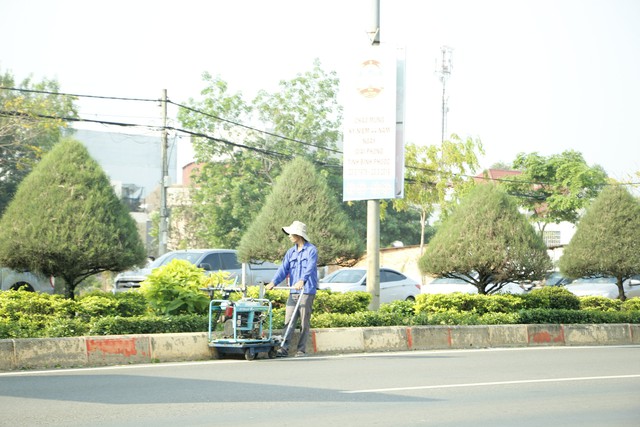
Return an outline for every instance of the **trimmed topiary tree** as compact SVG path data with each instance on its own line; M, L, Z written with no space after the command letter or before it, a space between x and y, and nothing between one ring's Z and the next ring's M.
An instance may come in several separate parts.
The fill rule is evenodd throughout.
M472 189L450 216L442 224L419 260L419 267L422 272L440 277L458 278L476 286L479 294L496 293L507 283L541 279L552 266L543 240L508 196L496 186L491 184L481 184Z
M302 158L297 158L289 163L278 178L261 211L243 236L238 249L238 257L241 261L260 260L279 262L291 245L282 230L282 226L289 226L295 219L306 224L310 240L318 249L318 265L328 265L332 264L347 265L354 263L363 253L363 244L349 226L349 221L341 206L329 189L325 178L317 171L312 163Z
M76 286L86 278L104 271L120 271L143 263L146 258L145 249L138 233L135 223L124 204L118 199L105 173L80 142L70 139L66 139L57 144L42 160L33 171L20 185L16 194L0 222L0 264L15 269L25 269L62 278L65 283L65 296L73 299Z
M611 276L616 277L620 300L624 301L626 297L623 286L623 282L632 276L640 273L640 202L621 186L609 186L603 190L588 209L578 224L575 234L569 244L565 249L559 263L560 270L565 275L572 278L590 276Z

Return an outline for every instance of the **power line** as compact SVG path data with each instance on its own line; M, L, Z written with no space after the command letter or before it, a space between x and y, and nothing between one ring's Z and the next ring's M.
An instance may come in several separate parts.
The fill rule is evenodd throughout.
M162 100L158 99L134 98L121 97L105 96L94 95L80 94L75 94L59 92L53 92L49 91L39 90L20 88L8 87L0 86L0 90L1 89L20 92L31 93L35 93L51 95L65 96L79 98L91 98L100 99L115 100L130 101L153 102L159 102Z
M268 135L277 138L294 142L308 146L332 152L339 154L342 154L342 151L337 150L317 145L292 138L259 129L246 125L230 120L219 117L194 108L170 101L166 101L178 107L200 114L222 121L250 130Z
M342 151L309 143L303 141L262 130L213 115L197 109L167 100L167 102L178 107L244 128L278 138L343 155ZM74 97L79 98L89 98L115 100L149 102L161 102L161 99L137 98L76 94L0 86L0 89L22 92ZM210 140L272 156L291 158L291 155L232 142L221 138L214 137L201 133L174 127L166 127L169 129L186 134L200 137ZM157 131L162 129L161 126L88 119L51 116L38 114L32 116L48 119L58 119L68 121L82 122L124 127L143 127ZM553 183L518 180L514 179L481 177L463 174L453 174L457 176L475 179L489 180L495 182L507 182L537 185L551 185ZM7 116L29 116L28 114L1 110L0 115ZM437 170L412 166L405 166L405 168L430 172L437 172ZM632 186L640 185L640 182L630 182L628 183L606 183L602 185L628 185ZM316 161L316 163L333 167L333 164Z
M184 109L221 121L250 130L268 135L277 138L294 142L318 149L321 149L338 154L342 154L341 151L299 140L259 129L230 120L219 117L194 108L167 99L167 103L171 104ZM87 98L128 101L155 102L161 102L161 99L133 98L123 97L105 96L81 94L76 94L19 88L0 86L0 89L29 93L35 93L51 95L64 96L79 98Z

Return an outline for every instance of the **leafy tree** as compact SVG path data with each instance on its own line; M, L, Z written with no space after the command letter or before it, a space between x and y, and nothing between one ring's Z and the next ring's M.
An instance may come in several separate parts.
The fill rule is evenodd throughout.
M410 207L405 210L397 210L386 201L381 201L380 216L380 247L388 247L395 241L402 241L405 246L410 245L418 245L423 236L419 219L419 214L416 208ZM367 217L367 201L353 201L343 205L346 213L349 218L354 235L358 236L362 241L366 241L367 231L367 223L362 219ZM426 242L434 235L434 229L430 226L426 226L423 234Z
M626 297L623 286L625 280L640 272L640 202L625 189L620 186L609 186L603 190L586 212L578 224L575 234L560 259L559 266L563 274L573 278L588 276L616 276L619 293L619 299L624 301Z
M607 176L604 170L599 166L588 166L581 153L570 150L558 155L554 155L547 157L542 156L537 153L519 154L512 164L515 169L522 171L522 174L511 177L503 184L507 192L520 197L520 204L531 213L530 220L538 225L538 229L542 233L548 223L558 223L564 221L576 223L580 213L598 193L607 181Z
M451 138L438 145L426 146L419 146L412 144L407 144L405 151L405 162L406 166L405 181L405 197L401 199L393 199L393 205L399 210L406 210L412 208L418 211L421 228L420 246L422 251L425 241L425 233L428 221L439 205L442 217L446 217L450 206L457 202L457 196L464 193L474 183L465 175L476 169L479 165L476 153L484 153L480 141L469 138L462 140L457 134L452 134Z
M541 279L552 266L543 241L528 221L518 210L514 202L495 185L483 184L473 188L449 217L444 220L419 260L419 267L422 272L442 277L459 278L477 287L480 294L495 293L507 283Z
M238 258L243 262L254 260L261 260L279 262L290 247L290 243L281 229L295 220L303 221L307 226L309 237L318 249L318 265L338 264L345 265L352 263L360 257L363 251L363 244L354 234L349 222L340 204L330 190L323 175L318 173L312 163L302 158L297 158L289 163L277 180L262 209L243 236L238 249Z
M208 86L202 93L205 98L201 101L189 100L189 109L180 109L179 118L183 126L209 136L194 138L194 147L197 161L204 163L194 181L197 189L193 194L196 222L191 224L197 227L196 236L210 246L223 247L235 247L259 211L276 178L281 172L284 163L296 156L302 156L320 164L338 165L338 158L331 156L337 146L341 116L341 111L336 101L338 82L335 72L325 73L316 60L312 70L296 76L292 81L280 81L280 90L272 94L262 90L251 103L244 100L241 93L230 93L227 83L206 73L203 77ZM338 180L330 167L325 176L331 181ZM253 128L238 123L255 123Z
M146 258L145 251L135 224L126 207L117 197L104 172L82 144L72 139L64 139L48 153L19 187L15 197L0 221L0 263L11 268L33 270L65 279L65 296L73 299L76 286L84 279L104 271L120 271L136 265L142 265Z
M36 83L27 78L17 84L13 76L8 72L0 73L0 110L0 216L13 197L19 184L39 160L60 138L62 129L66 126L63 117L78 117L71 97L45 93L42 92L59 92L59 86L56 80L46 80Z

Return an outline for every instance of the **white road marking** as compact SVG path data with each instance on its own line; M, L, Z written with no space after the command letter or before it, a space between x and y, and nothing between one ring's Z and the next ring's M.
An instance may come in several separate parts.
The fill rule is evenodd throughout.
M506 385L521 384L544 383L559 382L582 381L604 380L621 379L640 378L640 374L633 374L631 375L601 376L589 377L559 378L507 381L471 383L461 384L451 384L407 387L387 388L343 391L340 393L348 394L371 393L402 391L437 389L458 388L487 386Z

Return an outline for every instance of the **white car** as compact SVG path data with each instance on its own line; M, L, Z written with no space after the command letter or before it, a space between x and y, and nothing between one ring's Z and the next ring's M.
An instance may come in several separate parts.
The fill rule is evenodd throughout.
M616 282L616 277L596 277L580 278L565 286L565 288L577 296L600 296L612 299L617 299L619 295L618 288ZM623 286L624 291L627 298L636 297L640 297L640 275L636 275L631 278L624 281Z
M380 303L388 303L397 300L415 300L416 295L420 293L420 284L416 281L395 270L384 267L380 269ZM366 280L367 268L345 268L334 272L319 281L319 289L330 290L334 292L338 292L361 291L366 292Z
M435 279L427 285L422 286L421 294L447 294L457 292L472 294L477 294L478 290L476 286L461 279L441 277ZM511 282L506 284L496 293L499 294L521 294L525 293L523 287L516 283Z

